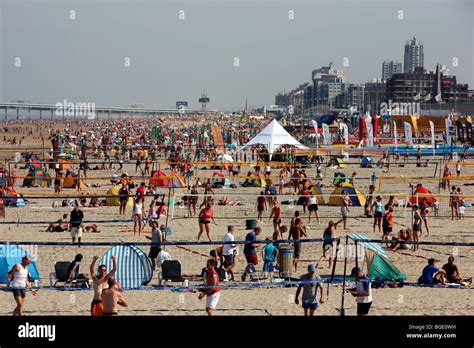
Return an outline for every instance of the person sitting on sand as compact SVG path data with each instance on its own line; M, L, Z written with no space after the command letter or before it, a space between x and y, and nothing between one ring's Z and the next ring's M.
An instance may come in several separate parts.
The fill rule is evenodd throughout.
M59 219L56 224L50 224L46 230L44 231L47 232L63 232L68 230L69 228L68 218L68 214L63 214L62 218Z
M98 197L91 197L90 201L88 206L91 207L99 207L101 205Z
M403 229L401 230L400 230L397 236L398 237L392 237L392 243L390 247L388 248L391 250L396 250L401 249L405 250L409 248L408 247L406 243L407 242L411 240L411 230L409 229Z
M428 260L428 265L424 267L423 272L422 270L422 275L418 280L418 284L431 285L440 283L441 284L445 284L445 276L446 272L443 270L441 270L434 265L436 261L433 257Z
M448 259L448 263L447 263L442 266L442 270L444 270L446 274L445 276L447 281L447 282L452 283L460 284L462 280L460 276L459 270L457 266L457 265L454 264L454 258L455 257L451 256Z

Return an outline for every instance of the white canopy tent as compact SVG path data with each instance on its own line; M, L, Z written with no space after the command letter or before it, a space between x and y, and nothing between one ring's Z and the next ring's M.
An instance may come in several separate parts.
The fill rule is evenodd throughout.
M285 145L289 145L294 146L298 148L307 148L295 139L274 119L263 129L263 130L241 148L242 149L246 147L259 144L265 146L270 154L273 154L278 147Z

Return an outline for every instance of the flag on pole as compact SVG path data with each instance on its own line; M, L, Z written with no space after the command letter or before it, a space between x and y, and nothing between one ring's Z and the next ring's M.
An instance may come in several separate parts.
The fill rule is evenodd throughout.
M445 119L446 135L446 142L449 147L451 144L450 127L450 122L449 118L447 118Z
M330 145L330 137L329 126L327 124L323 123L322 122L323 136L323 141L326 146Z
M435 98L436 102L438 102L442 101L441 93L440 93L436 95Z
M414 99L414 101L420 100L421 98L421 94L419 93L416 95L415 95L413 99Z
M434 150L435 147L435 134L434 123L431 121L429 121L431 133L431 143Z
M413 145L412 138L412 131L411 124L407 122L404 122L404 123L405 141L407 145L411 146Z
M340 123L340 130L341 128L344 134L344 139L345 145L348 145L348 126L344 123Z
M316 137L316 148L320 147L319 146L319 140L318 125L316 121L314 120L312 120L312 123L315 129Z
M431 100L431 94L430 93L425 96L424 97L424 101L427 101Z
M372 123L366 123L367 135L367 145L370 146L374 146L373 128L373 127Z
M397 137L397 126L395 121L393 122L394 138L394 143L396 147L397 145L398 140Z

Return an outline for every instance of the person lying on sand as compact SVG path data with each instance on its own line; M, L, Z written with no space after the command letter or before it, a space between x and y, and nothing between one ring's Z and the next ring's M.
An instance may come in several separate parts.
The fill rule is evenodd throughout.
M101 232L96 224L91 224L93 225L89 225L84 228L86 233L99 233Z
M44 231L47 232L63 232L68 230L69 228L68 218L68 214L64 214L56 223L57 224L50 224L46 230Z

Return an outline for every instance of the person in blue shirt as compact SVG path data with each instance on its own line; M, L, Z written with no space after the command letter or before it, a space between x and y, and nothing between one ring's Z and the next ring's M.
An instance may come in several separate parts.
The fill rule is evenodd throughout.
M418 279L418 283L420 284L424 284L428 285L435 284L439 282L438 277L439 279L438 274L440 274L440 270L435 265L436 260L434 258L430 258L428 261L428 265L424 267L424 268L422 272L422 276Z
M267 243L262 249L262 258L264 262L263 267L263 272L273 272L274 268L274 264L278 254L278 250L273 244L269 243L270 239L266 238Z

